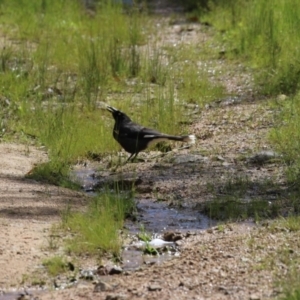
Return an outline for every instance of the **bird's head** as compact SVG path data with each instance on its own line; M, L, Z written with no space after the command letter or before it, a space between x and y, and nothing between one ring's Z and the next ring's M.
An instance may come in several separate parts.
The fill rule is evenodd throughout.
M120 111L113 107L109 106L106 106L107 110L111 112L113 117L114 118L116 122L129 121L131 121L131 119L124 113Z

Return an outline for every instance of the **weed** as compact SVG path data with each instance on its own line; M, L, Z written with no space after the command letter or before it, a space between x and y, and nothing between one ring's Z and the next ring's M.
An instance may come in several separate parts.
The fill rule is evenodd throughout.
M300 229L300 217L298 216L290 216L286 218L282 218L273 223L272 224L271 229L273 230L276 228L283 228L287 230L292 232L295 231L299 231Z
M299 300L300 298L300 288L293 289L291 292L290 288L291 287L287 288L287 289L285 293L287 294L279 299L286 300Z
M158 250L150 245L149 242L146 242L145 247L143 251L144 254L153 255L157 255L159 254Z
M43 264L46 268L48 272L51 276L56 276L67 271L68 267L66 266L68 266L65 261L61 256L54 256L54 257L47 259L43 261Z
M150 234L145 231L145 229L144 225L141 225L140 228L140 232L138 234L138 238L143 241L145 242L149 242L151 241L151 237Z
M123 14L121 5L113 5L109 2L102 2L93 19L82 13L82 7L73 1L55 1L50 5L46 0L42 6L39 0L27 4L4 0L2 15L9 37L10 29L14 28L14 39L19 38L19 44L4 48L0 54L2 69L2 93L4 98L0 100L9 103L3 113L4 120L0 123L1 133L20 132L29 139L33 139L37 143L45 146L48 151L50 163L37 172L39 178L47 177L49 181L59 184L66 175L69 167L77 158L85 156L88 151L103 154L111 153L118 148L111 135L110 115L99 110L95 110L99 101L111 101L113 105L128 112L128 107L135 106L132 118L141 123L171 134L182 134L187 132L185 122L188 117L183 112L183 102L205 103L215 98L219 88L210 81L207 68L198 74L196 60L201 55L193 48L180 46L176 51L163 47L153 47L149 44L141 45L146 42L145 36L152 27L146 16L133 10L128 14ZM140 99L132 101L133 95Z
M119 237L118 230L122 228L125 216L131 211L134 206L133 200L124 193L120 194L116 194L113 192L106 191L91 200L87 212L83 213L71 213L64 221L63 227L74 233L75 237L67 242L69 251L77 253L93 253L101 256L104 253L109 251L117 255L120 250L121 244Z
M58 249L58 236L51 234L47 239L48 243L48 247L46 247L50 250L54 250Z
M254 182L247 178L237 177L235 178L230 178L223 184L217 188L211 184L208 184L208 189L215 195L213 200L201 205L201 210L210 217L219 220L242 220L250 218L254 218L255 222L263 218L277 217L280 213L280 204L276 201L267 201L267 195L263 196L267 187L273 186L272 182L267 180L264 182Z
M270 7L268 0L242 1L224 1L214 2L209 13L204 18L221 30L221 37L223 41L228 49L236 49L231 53L236 53L245 58L251 61L251 66L256 69L255 76L257 87L263 92L267 94L277 94L281 93L292 94L299 90L299 75L300 65L298 61L293 59L299 55L299 38L292 38L299 29L300 24L298 16L300 10L300 6L298 0L276 0ZM227 55L231 52L227 50Z
M217 226L217 230L220 232L224 232L226 228L227 227L223 224L218 224Z

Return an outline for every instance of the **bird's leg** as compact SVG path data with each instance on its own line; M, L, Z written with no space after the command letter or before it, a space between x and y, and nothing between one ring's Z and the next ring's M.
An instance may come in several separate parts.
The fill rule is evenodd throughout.
M126 163L130 161L133 162L136 157L137 157L138 153L139 152L135 153L132 153L128 159L127 159Z
M132 153L128 158L126 161L126 163L129 162L135 153Z

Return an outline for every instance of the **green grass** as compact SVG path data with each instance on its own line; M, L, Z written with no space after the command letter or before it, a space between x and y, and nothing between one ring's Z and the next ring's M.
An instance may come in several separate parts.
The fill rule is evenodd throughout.
M271 6L268 0L258 0L250 1L241 0L237 1L219 1L212 2L209 13L202 17L202 20L207 20L220 30L220 38L224 43L227 57L232 57L237 54L245 60L253 68L253 72L257 87L262 93L276 95L281 93L290 94L295 94L299 89L299 78L300 65L298 60L300 45L300 39L298 34L300 27L299 17L300 9L300 3L296 0L277 0L273 1Z
M54 174L67 174L69 166L80 157L84 157L89 152L102 154L113 153L120 149L112 137L113 121L109 113L98 108L100 102L105 102L125 111L136 121L170 134L184 134L189 132L186 123L189 118L183 104L194 103L203 106L207 103L214 100L224 93L222 87L211 82L208 68L198 68L197 63L203 55L197 47L180 45L174 49L168 46L157 46L155 42L162 38L155 33L155 29L147 15L133 11L129 13L123 13L121 5L113 5L109 1L100 3L95 16L91 17L77 1L31 1L30 3L4 0L1 4L1 30L7 36L0 54L1 86L1 102L5 108L0 112L1 139L9 139L13 135L21 140L33 140L36 144L46 146L50 160L48 165L49 173L45 168L39 171L39 177ZM148 34L153 34L153 44L147 41Z
M284 293L287 294L279 299L286 300L299 300L300 298L300 288L293 289L291 292L290 288L287 288L287 291Z
M270 139L272 143L278 152L282 153L285 159L288 169L287 175L290 182L299 182L300 176L300 158L299 154L300 140L299 125L300 127L300 119L299 115L300 111L300 94L299 94L285 101L280 103L276 106L277 110L279 109L280 113L277 118L278 122L277 126L271 131L270 135Z
M223 87L213 81L207 66L199 68L198 62L209 57L197 45L191 46L179 45L175 47L162 43L160 33L156 33L157 28L146 14L133 11L125 14L121 5L114 4L110 1L100 1L94 16L89 15L79 1L39 0L28 1L2 0L0 8L1 16L0 33L3 38L3 44L0 48L0 70L1 76L0 103L3 108L0 112L0 140L12 139L45 147L50 161L37 167L27 176L69 188L79 188L68 179L70 166L91 153L98 153L100 157L113 154L121 149L112 136L113 120L109 112L99 108L104 102L116 107L127 113L137 122L170 134L191 134L187 124L191 121L184 104L194 103L202 107L207 103L221 97L224 93ZM76 237L69 241L68 248L71 252L101 254L105 252L119 253L121 243L118 232L122 227L128 206L132 206L132 201L119 193L106 192L92 200L86 213L66 213L63 217L63 223Z
M75 235L67 241L67 248L69 252L77 254L87 254L87 253L100 256L108 252L118 255L122 244L119 234L119 230L122 229L125 217L132 212L135 206L131 195L122 193L118 194L107 191L91 199L88 209L85 213L67 212L63 217L63 227Z
M300 261L298 249L299 245L298 241L296 237L298 235L300 228L300 216L290 216L286 218L281 218L272 223L269 229L273 234L277 231L288 232L293 236L288 238L288 239L283 246L279 248L275 254L275 259L279 257L281 263L287 266L287 271L284 275L284 277L279 277L277 280L277 284L281 287L283 291L283 295L279 297L279 299L290 300L295 300L300 299L300 291L299 286L300 282L299 271L299 261Z
M47 259L46 258L43 262L43 264L46 268L48 272L51 276L56 276L65 272L68 270L68 266L64 259L60 256L54 256L54 257Z
M201 20L210 22L220 32L217 36L218 42L222 42L225 50L224 59L237 59L251 68L255 83L254 89L260 93L277 98L278 94L283 100L278 100L278 105L272 108L278 113L274 114L274 122L277 126L271 132L269 140L278 153L282 154L287 167L287 178L289 183L298 185L300 176L300 168L299 149L300 139L299 135L300 117L299 111L300 107L299 85L300 81L300 64L298 59L300 46L299 30L300 26L299 16L300 12L300 2L296 0L274 0L271 6L269 0L237 1L220 1L210 1L206 14L200 13Z
M209 191L214 195L213 200L205 202L200 208L202 212L203 212L211 218L218 220L222 220L239 221L248 219L252 219L258 221L262 219L278 217L281 212L280 210L282 205L280 202L280 196L275 200L269 201L266 191L276 185L274 183L268 180L259 182L253 181L246 177L236 176L238 177L229 178L222 184L214 186L210 184L208 186Z

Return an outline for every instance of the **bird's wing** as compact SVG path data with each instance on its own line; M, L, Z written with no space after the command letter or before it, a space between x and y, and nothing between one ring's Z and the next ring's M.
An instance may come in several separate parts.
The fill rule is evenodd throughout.
M153 129L149 128L143 127L140 133L140 137L152 139L153 138L162 136L165 135Z
M161 136L162 134L155 130L141 126L133 122L129 122L129 123L123 125L119 132L119 137L126 137L132 139L148 138L151 139L155 137Z

